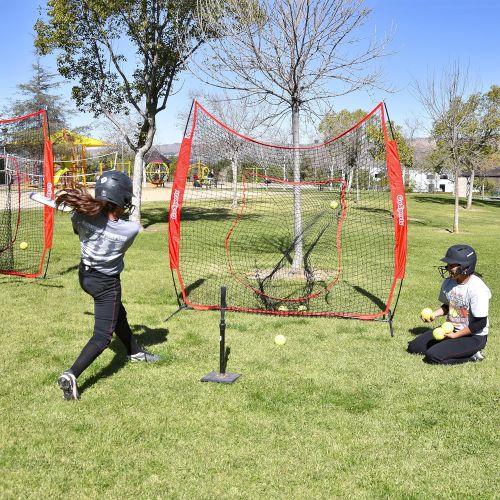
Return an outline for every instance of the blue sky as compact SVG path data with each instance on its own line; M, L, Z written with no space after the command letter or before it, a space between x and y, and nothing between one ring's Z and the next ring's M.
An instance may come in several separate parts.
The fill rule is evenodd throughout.
M373 9L369 28L382 34L394 26L395 30L390 49L396 53L385 58L382 62L387 83L399 90L393 94L374 92L372 97L363 92L337 99L333 104L336 109L371 109L379 101L385 98L391 119L400 124L413 117L425 118L424 112L408 87L412 77L425 80L430 71L438 74L457 59L464 66L468 65L471 79L479 90L485 91L493 84L500 85L500 0L367 0L366 4ZM33 52L33 26L38 14L39 0L0 0L0 11L2 15L2 34L0 46L0 58L2 65L2 76L0 80L0 106L6 105L8 99L15 96L17 84L27 82L31 76L31 66L35 60ZM158 130L155 143L160 144L179 142L182 136L183 126L179 125L178 114L190 110L190 91L202 86L188 77L180 92L170 98L167 109L158 116ZM50 57L41 59L44 66L55 71L54 59ZM75 125L91 123L93 119L91 115L81 115ZM69 97L69 88L62 93Z

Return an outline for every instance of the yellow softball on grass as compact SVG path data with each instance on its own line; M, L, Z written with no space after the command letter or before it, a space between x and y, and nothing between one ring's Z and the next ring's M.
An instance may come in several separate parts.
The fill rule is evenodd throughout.
M280 305L277 309L278 311L285 312L289 311L288 307L285 305Z
M338 208L339 204L338 201L334 200L332 200L329 204L330 208L334 210Z
M276 344L281 346L285 344L286 342L286 337L283 335L281 334L279 334L275 336L274 341Z
M28 243L23 241L19 244L19 248L22 250L26 250L28 247Z

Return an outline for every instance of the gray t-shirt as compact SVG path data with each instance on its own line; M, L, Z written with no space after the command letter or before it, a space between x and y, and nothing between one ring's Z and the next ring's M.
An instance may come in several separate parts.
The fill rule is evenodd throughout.
M449 310L447 320L453 324L456 331L468 326L471 316L478 318L487 317L489 310L489 301L491 297L491 292L484 282L477 275L471 275L467 282L459 284L454 280L450 278L445 279L441 288L439 299L442 303L449 305ZM474 334L484 336L488 334L489 326L488 320L486 327L479 331Z
M120 220L112 221L102 214L92 217L74 212L72 216L73 227L78 234L80 239L81 259L84 265L89 266L95 270L107 275L116 275L120 274L124 267L123 256L133 242L139 231L139 226L136 222Z

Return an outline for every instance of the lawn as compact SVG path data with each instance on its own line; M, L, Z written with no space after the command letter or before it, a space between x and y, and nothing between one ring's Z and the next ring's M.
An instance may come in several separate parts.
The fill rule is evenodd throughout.
M460 234L452 234L453 201L450 195L409 195L409 251L406 277L394 319L395 336L391 339L387 323L327 319L285 318L236 313L227 313L227 341L231 351L227 371L243 374L234 385L204 384L198 379L218 367L218 313L178 310L167 257L166 207L153 203L143 206L146 227L127 254L123 280L124 299L132 329L146 348L163 357L158 365L127 364L124 351L116 340L80 378L81 401L65 402L55 380L70 365L92 332L92 300L79 289L77 275L78 245L67 216L58 213L48 278L36 281L0 275L1 354L0 498L206 498L498 498L499 430L500 289L497 259L500 242L500 202L476 201L471 211L460 209ZM436 268L448 245L466 241L478 251L478 269L494 294L490 307L490 337L484 362L452 366L430 366L405 351L407 343L423 328L418 316L424 306L436 306L441 279ZM284 347L275 345L272 338L280 332L288 338Z

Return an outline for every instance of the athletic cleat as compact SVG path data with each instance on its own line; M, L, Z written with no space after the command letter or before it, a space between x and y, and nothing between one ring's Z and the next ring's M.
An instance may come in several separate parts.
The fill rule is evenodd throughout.
M479 362L485 359L485 354L481 351L479 351L470 357L471 361L475 362Z
M58 382L59 386L63 392L63 396L65 400L76 400L80 398L77 385L76 377L70 372L66 371L59 377Z
M149 363L156 362L160 360L160 356L149 353L145 351L141 351L137 353L136 354L127 356L128 360L132 362L145 362Z

